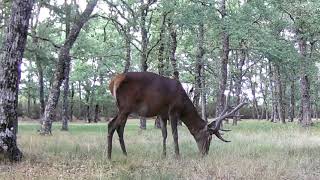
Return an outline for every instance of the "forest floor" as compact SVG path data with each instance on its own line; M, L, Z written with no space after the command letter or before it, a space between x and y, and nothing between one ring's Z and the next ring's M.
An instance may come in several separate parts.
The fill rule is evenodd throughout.
M225 133L224 137L233 142L224 143L214 137L208 156L204 158L200 157L195 141L188 131L185 126L179 128L179 141L181 156L180 160L175 159L172 140L171 129L168 127L167 157L162 159L162 141L161 131L153 128L154 121L148 121L148 126L146 131L139 130L137 120L129 120L125 130L125 140L127 147L128 157L123 156L119 146L117 133L114 137L112 161L108 160L106 156L106 123L90 124L78 123L70 123L68 132L60 131L61 123L54 123L53 136L39 136L37 132L39 124L35 122L20 122L18 140L19 146L24 154L23 162L12 164L4 163L0 164L0 179L115 179L246 179L320 179L320 123L316 123L313 127L307 129L301 128L295 123L280 124L263 121L241 121L238 126L225 125L233 131Z

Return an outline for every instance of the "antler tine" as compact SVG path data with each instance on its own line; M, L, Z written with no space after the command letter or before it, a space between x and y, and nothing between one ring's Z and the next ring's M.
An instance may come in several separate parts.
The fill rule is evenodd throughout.
M214 134L220 130L220 126L222 122L225 118L232 117L236 111L237 111L245 105L247 104L246 102L242 102L231 111L222 115L218 117L212 122L208 125L210 126L211 124L211 127L214 122L215 124L215 125L214 129L211 129L211 133Z
M230 142L232 141L225 140L221 135L219 132L219 131L214 134L221 140L225 142Z

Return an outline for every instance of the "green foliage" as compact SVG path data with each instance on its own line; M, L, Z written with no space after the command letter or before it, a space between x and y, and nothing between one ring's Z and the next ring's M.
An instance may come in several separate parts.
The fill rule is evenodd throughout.
M237 73L235 61L239 56L242 42L247 53L245 68L250 64L254 64L243 77L244 81L250 76L258 76L258 67L263 67L266 88L269 81L267 73L268 62L281 66L282 79L285 83L294 80L298 84L301 63L297 42L298 35L306 38L308 42L308 73L310 77L312 97L316 99L318 92L318 69L317 65L319 57L319 34L320 30L319 13L320 2L313 0L303 1L295 0L261 0L249 1L227 0L227 15L225 21L221 21L218 1L200 1L176 0L174 1L159 1L151 6L147 16L146 24L149 36L149 48L153 47L149 54L148 61L149 71L158 72L158 54L160 31L162 16L166 14L165 30L163 40L165 45L164 54L166 75L171 77L172 69L169 59L170 49L170 35L168 29L168 22L169 18L176 26L178 45L176 55L181 82L195 83L195 69L198 43L197 30L200 23L204 23L204 73L207 85L206 89L208 97L207 102L212 104L218 88L221 47L221 32L223 28L228 32L230 39L230 48L229 61L231 77ZM130 71L139 71L140 61L141 35L139 31L140 2L131 0L121 1L110 1L117 7L119 11L107 5L106 0L101 2L95 13L90 20L84 27L79 36L74 47L71 51L72 63L70 78L70 84L74 84L75 90L74 98L77 103L85 104L85 96L90 93L90 102L99 104L104 107L103 114L113 114L115 110L114 100L108 91L108 83L114 74L123 72L125 65L125 55L126 51L125 42L126 37L122 28L129 28L128 35L131 39L131 64ZM41 8L50 10L49 16L42 17L34 31L39 38L37 47L30 36L28 40L27 50L25 54L25 62L32 62L33 69L26 63L27 68L22 74L20 97L26 100L28 94L37 99L37 60L41 63L44 72L45 94L49 91L56 60L58 54L58 48L52 45L61 46L65 38L65 29L66 17L64 4L54 1L47 1L51 6L46 5ZM71 24L77 20L78 14L82 9L74 2L69 5L71 9L70 19ZM302 31L299 35L296 34L297 28ZM28 75L34 76L28 83ZM299 101L299 91L296 91L296 97ZM287 85L284 91L289 92ZM311 42L313 46L311 53ZM248 93L244 92L243 97ZM123 17L118 12L122 12Z

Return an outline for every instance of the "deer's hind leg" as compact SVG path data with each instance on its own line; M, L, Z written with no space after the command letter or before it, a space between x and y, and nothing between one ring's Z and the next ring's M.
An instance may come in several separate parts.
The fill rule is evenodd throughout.
M112 143L113 135L116 129L119 136L120 143L123 153L126 154L126 151L123 139L123 134L126 121L127 121L128 113L119 112L116 116L116 117L111 120L108 125L108 159L111 159L112 147Z
M123 117L121 117L120 125L118 125L117 129L118 137L119 135L119 140L122 151L125 156L127 155L127 153L123 137L125 125L127 121L128 114L124 114L126 115L123 115Z

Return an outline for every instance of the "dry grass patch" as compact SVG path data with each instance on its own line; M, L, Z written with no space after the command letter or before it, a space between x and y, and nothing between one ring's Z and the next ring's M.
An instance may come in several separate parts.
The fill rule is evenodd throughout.
M179 127L179 143L182 156L180 160L175 160L171 132L168 128L169 134L167 148L167 158L161 158L162 145L160 130L153 129L153 121L149 122L148 131L139 131L136 121L129 121L125 131L125 141L127 146L128 158L122 155L116 135L115 135L112 161L108 161L106 157L106 124L104 123L90 125L78 123L70 123L70 132L63 132L59 130L61 124L55 124L52 136L41 137L35 132L38 127L36 123L20 123L19 145L24 152L25 158L20 164L0 164L0 179L108 179L112 178L121 179L320 179L320 128L319 124L309 129L303 129L294 124L284 125L261 121L242 121L237 127L227 127L234 130L224 136L233 141L229 143L223 143L216 139L213 140L208 157L200 158L195 142L185 127Z

